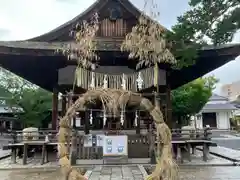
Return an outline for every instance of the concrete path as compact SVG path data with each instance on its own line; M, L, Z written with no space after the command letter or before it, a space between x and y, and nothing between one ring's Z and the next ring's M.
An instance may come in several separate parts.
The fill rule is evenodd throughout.
M88 172L87 176L89 180L143 180L144 178L142 173L138 166L104 166L98 165L100 166L96 166L92 171L88 171Z
M220 146L216 146L218 147L211 147L210 149L210 153L217 156L228 159L229 160L236 162L240 162L240 151L238 150L236 150ZM202 147L197 148L202 150Z
M235 166L236 167L212 167L206 166L208 167L179 167L179 180L239 180L240 174L239 167ZM52 169L46 168L41 170L39 169L33 169L29 168L24 170L11 170L13 171L0 170L0 174L1 180L62 180L63 178L62 174L60 169ZM100 180L100 176L102 180L104 176L101 176L101 172L99 169L108 173L106 180L110 179L111 180L131 180L138 179L142 180L142 176L138 174L140 170L134 171L137 166L133 167L125 167L127 166L119 167L100 167L96 166L88 169L89 176L86 174L87 177L89 177L89 180L93 179ZM131 175L128 177L124 175L121 177L116 177L116 175L108 175L115 173L121 176L121 171L123 171L122 174L125 174L124 170ZM99 175L99 177L95 176Z
M235 137L233 138L213 138L212 141L216 143L217 143L218 146L220 146L233 149L238 150L240 150L240 137Z
M11 151L9 150L4 150L0 149L0 160L5 158L11 155Z

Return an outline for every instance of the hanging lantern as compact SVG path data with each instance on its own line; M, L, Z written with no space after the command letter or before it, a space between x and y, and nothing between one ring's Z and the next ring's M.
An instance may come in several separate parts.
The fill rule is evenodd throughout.
M90 119L89 117L90 124L92 124L93 118L92 114L92 110L90 110Z
M106 88L104 89L108 88L108 86L107 75L104 75L103 88Z
M123 74L122 79L122 84L121 85L123 90L126 90L126 83L125 74Z
M105 126L107 119L106 113L104 109L103 114L103 125Z
M134 122L136 128L137 126L137 121L139 117L138 116L137 110L135 113L135 117Z
M141 90L143 87L143 80L141 76L141 72L138 73L138 78L136 80L138 89Z

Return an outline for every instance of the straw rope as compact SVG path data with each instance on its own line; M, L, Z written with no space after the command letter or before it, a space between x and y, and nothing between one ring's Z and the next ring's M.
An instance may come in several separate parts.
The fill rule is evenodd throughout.
M79 66L76 70L76 85L85 89L89 88L91 83L93 83L95 87L102 87L105 77L108 83L108 88L117 89L121 89L121 87L123 80L123 74L117 75L107 74L107 76L103 73L99 73L92 71L90 71L80 67ZM136 92L138 91L137 83L136 82L140 73L141 74L141 78L143 81L142 88L145 89L151 87L155 84L158 83L158 77L155 77L154 74L156 68L154 67L151 67L147 68L131 74L124 74L124 76L126 83L126 89L129 90Z
M171 132L167 125L164 122L162 113L158 107L153 106L151 102L147 99L143 97L139 94L128 91L113 89L104 89L100 88L100 89L89 90L84 94L78 98L74 104L68 109L64 117L60 121L60 125L58 141L59 143L58 147L59 157L59 162L66 179L75 180L82 180L86 178L79 173L76 169L72 168L70 163L69 156L69 150L65 144L68 140L68 136L71 135L71 130L69 122L77 110L82 108L86 103L93 102L99 98L102 102L103 106L110 111L117 113L121 108L127 104L131 106L139 106L147 110L151 115L154 119L157 131L158 141L159 147L158 151L160 155L156 157L157 163L156 167L152 174L147 177L147 180L161 180L159 179L175 180L177 177L177 171L175 161L174 163L172 155L171 136Z

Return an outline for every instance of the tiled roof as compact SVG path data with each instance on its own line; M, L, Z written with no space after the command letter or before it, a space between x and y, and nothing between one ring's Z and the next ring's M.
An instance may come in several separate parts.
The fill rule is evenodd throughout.
M238 109L232 104L230 103L221 103L217 104L206 104L203 108L202 110L234 110Z
M210 101L228 101L228 98L226 97L221 96L214 93L213 93L209 100Z

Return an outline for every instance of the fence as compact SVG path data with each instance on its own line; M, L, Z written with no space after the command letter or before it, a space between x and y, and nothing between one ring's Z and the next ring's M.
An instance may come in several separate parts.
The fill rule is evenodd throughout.
M151 148L155 142L155 135L153 130L149 132L144 134L126 134L128 137L128 158L148 158L152 156L150 154ZM77 133L76 140L76 158L79 159L102 159L103 157L103 147L101 146L96 146L86 147L84 144L84 139L86 136L79 133ZM195 130L181 129L173 129L172 131L173 139L174 141L181 140L191 140L193 139L198 140L207 139L209 140L211 132L210 129ZM57 131L54 131L46 130L44 131L39 131L38 138L30 140L33 141L45 141L47 135L48 137L49 142L56 142L57 140ZM12 134L14 141L12 142L17 143L21 142L24 140L23 135L21 131L17 131ZM29 135L32 133L28 131Z

